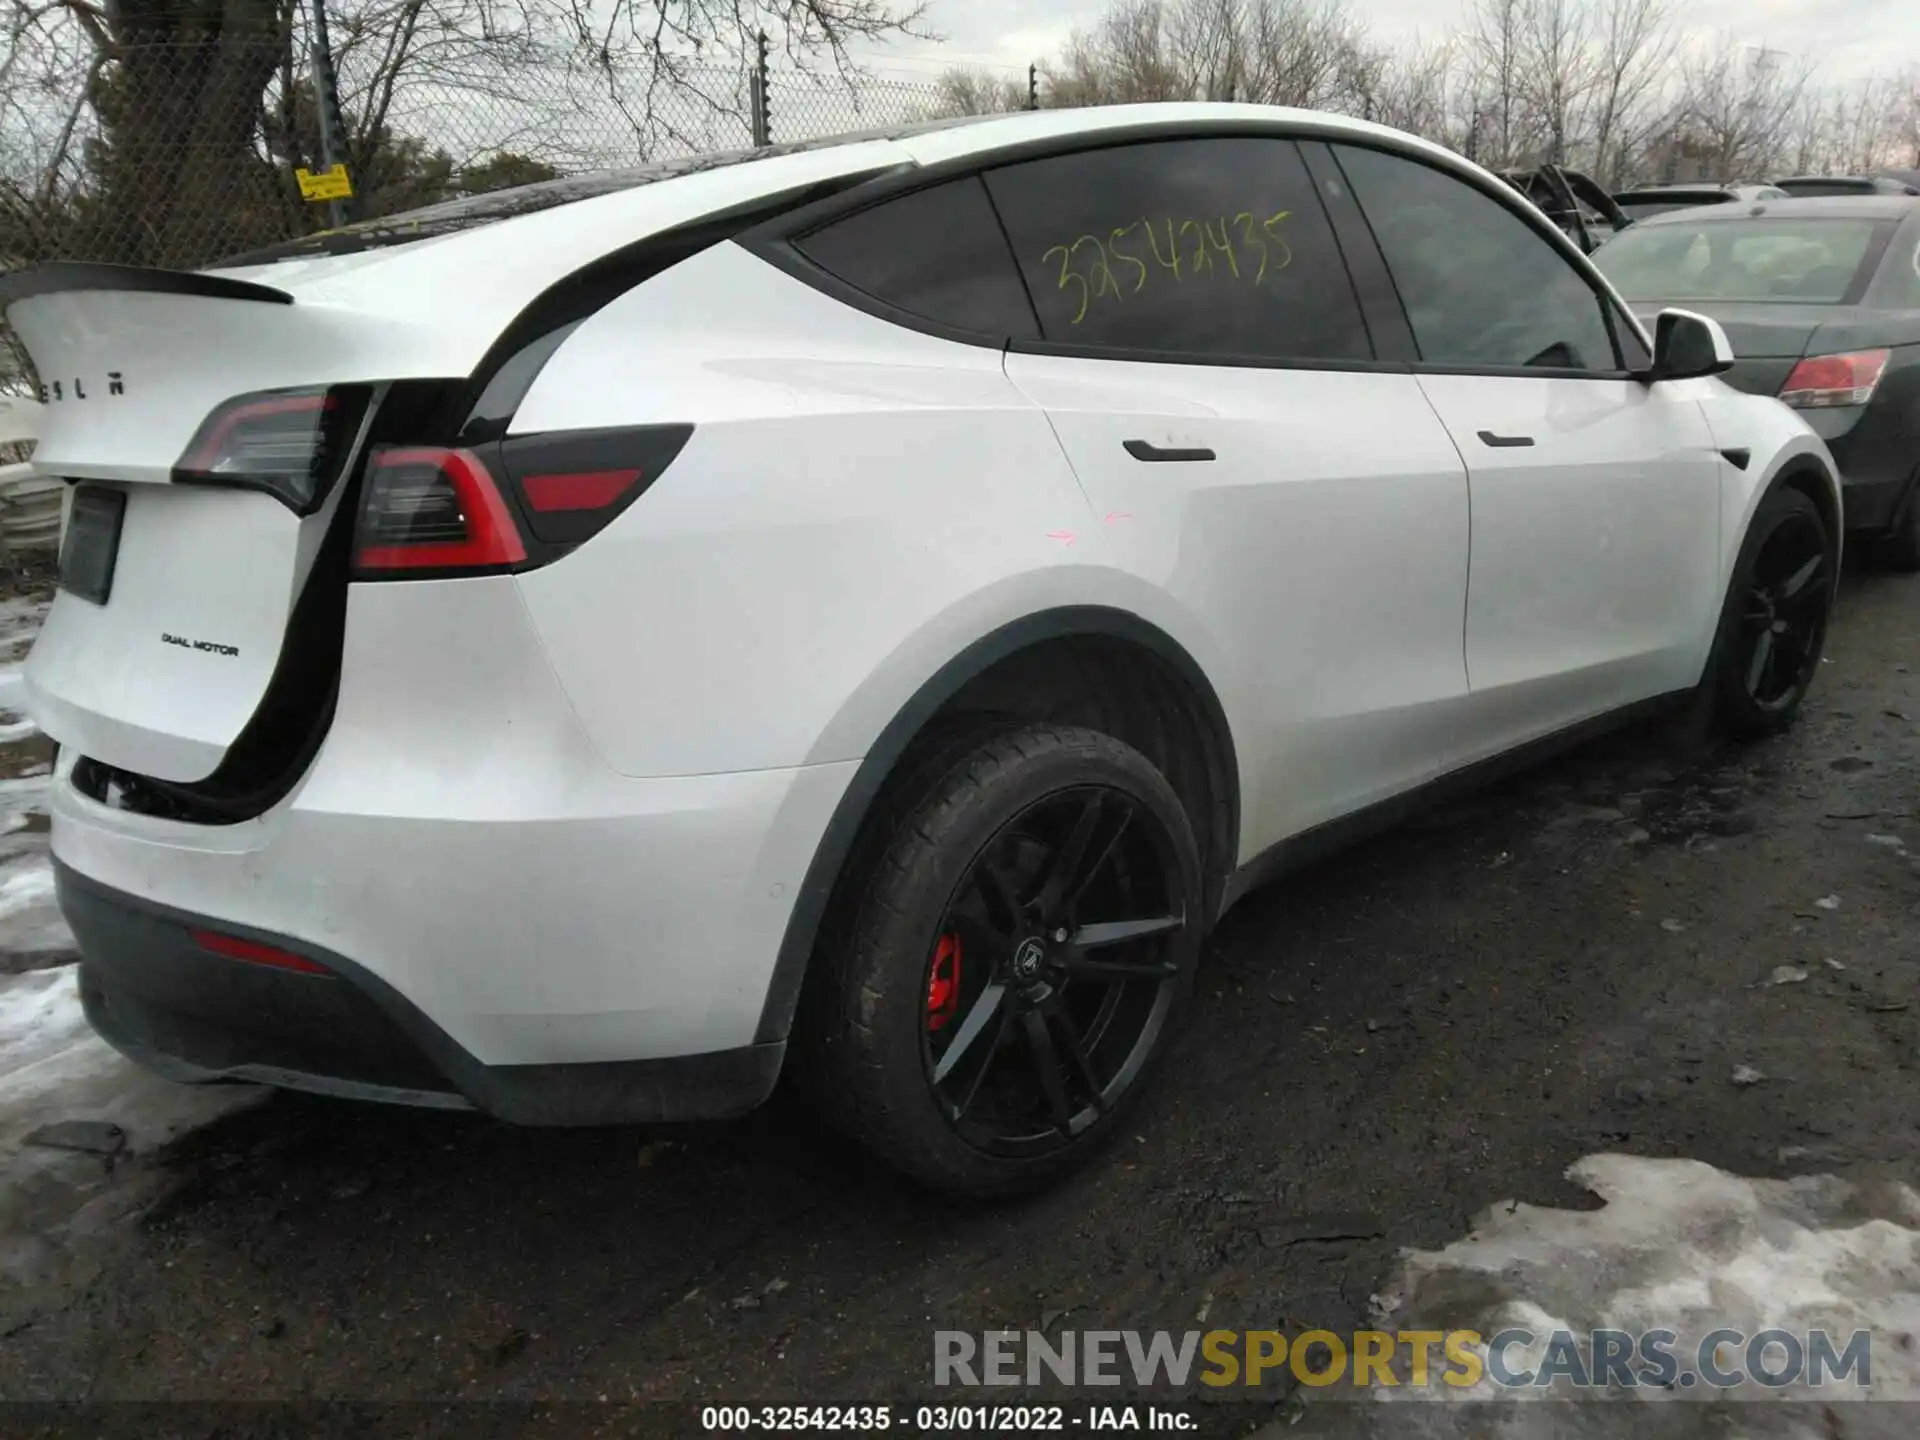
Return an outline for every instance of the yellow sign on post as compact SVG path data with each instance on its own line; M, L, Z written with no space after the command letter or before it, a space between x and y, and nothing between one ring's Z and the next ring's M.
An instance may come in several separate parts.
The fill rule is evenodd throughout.
M337 163L328 169L317 173L298 167L295 172L303 198L309 201L325 201L350 198L353 194L351 182L344 163Z

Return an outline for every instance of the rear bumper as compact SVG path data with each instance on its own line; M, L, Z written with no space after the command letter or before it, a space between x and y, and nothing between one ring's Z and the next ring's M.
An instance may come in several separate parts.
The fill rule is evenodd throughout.
M1825 440L1842 477L1848 531L1880 531L1900 521L1920 471L1920 346L1897 347L1871 403L1866 406L1802 411L1809 425Z
M1847 531L1852 532L1877 532L1887 530L1899 517L1916 478L1914 472L1892 475L1860 475L1846 470L1841 462L1844 513Z
M416 1103L468 1106L529 1123L587 1123L732 1115L763 1098L777 1073L784 1028L762 1023L783 937L815 851L856 764L639 779L613 772L585 737L555 679L509 579L354 587L338 709L316 759L292 792L259 818L225 826L184 823L101 804L72 785L73 752L63 751L49 795L63 907L79 940L91 1004L103 1035L132 1055L185 1080L227 1076ZM257 940L322 964L328 977L269 972L207 953L190 938L195 927Z
M168 1078L189 1083L235 1079L352 1098L452 1109L476 1109L522 1125L576 1125L724 1118L744 1113L765 1100L778 1078L785 1042L755 1044L707 1054L628 1062L488 1066L477 1060L418 1008L367 969L314 945L172 909L116 892L57 863L58 896L83 954L80 976L82 1002L93 1027L122 1053ZM304 973L228 958L200 947L193 932L208 928L293 954L324 968L325 974Z

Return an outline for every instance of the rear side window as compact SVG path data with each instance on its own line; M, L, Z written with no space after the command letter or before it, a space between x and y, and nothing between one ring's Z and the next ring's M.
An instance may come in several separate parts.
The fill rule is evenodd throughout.
M1676 220L1631 231L1595 253L1594 263L1629 301L1704 301L1836 303L1863 286L1892 226L1866 219L1761 216L1716 220L1710 211L1699 221Z
M821 269L871 297L930 321L1003 341L1008 337L1035 338L1034 315L979 177L969 177L909 193L839 219L795 241L795 248Z
M1896 239L1889 251L1887 263L1892 268L1889 305L1894 308L1920 310L1920 238Z
M1560 250L1508 208L1464 181L1423 163L1367 149L1339 145L1335 150L1392 274L1424 362L1474 368L1536 367L1609 372L1620 365L1599 295ZM1631 229L1601 248L1603 254L1636 234Z
M1278 139L1222 138L1154 142L1085 151L996 169L985 177L1048 341L1179 357L1354 361L1373 354L1353 289L1315 186L1293 142Z

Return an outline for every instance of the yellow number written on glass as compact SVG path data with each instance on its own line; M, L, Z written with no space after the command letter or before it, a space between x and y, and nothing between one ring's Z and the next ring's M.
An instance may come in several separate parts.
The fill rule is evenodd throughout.
M1091 294L1086 279L1071 269L1072 249L1065 245L1055 245L1042 256L1042 264L1048 263L1055 254L1060 255L1060 268L1057 288L1064 291L1071 285L1077 285L1079 294L1078 309L1071 322L1076 325L1084 318L1090 303Z

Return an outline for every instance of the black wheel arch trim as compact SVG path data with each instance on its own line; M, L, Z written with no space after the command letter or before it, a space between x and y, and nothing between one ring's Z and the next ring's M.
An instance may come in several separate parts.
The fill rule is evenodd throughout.
M1753 515L1772 493L1804 477L1818 484L1819 493L1811 497L1820 511L1822 520L1829 528L1830 563L1836 562L1844 543L1846 521L1843 479L1815 455L1802 453L1786 460L1769 479L1754 502ZM1743 547L1747 537L1744 529L1739 539ZM1916 470L1916 480L1920 482L1920 470ZM1749 530L1752 518L1750 514L1748 521Z
M1820 494L1809 497L1818 509L1822 523L1828 527L1827 563L1837 569L1844 545L1845 510L1844 499L1834 496L1841 480L1814 455L1802 454L1785 461L1760 490L1734 547L1732 559L1698 684L1704 686L1714 684L1715 668L1727 639L1726 605L1738 578L1739 563L1751 536L1754 519L1773 494L1785 488L1800 488L1793 482L1803 477L1820 486Z
M1079 637L1119 639L1139 644L1169 663L1187 684L1199 704L1211 744L1210 768L1216 811L1225 807L1226 854L1207 854L1206 915L1215 916L1223 904L1227 877L1236 865L1240 831L1238 762L1231 729L1214 686L1186 648L1163 630L1133 612L1092 605L1058 607L1019 618L975 640L938 669L897 712L869 748L825 827L797 894L777 955L754 1040L757 1045L785 1041L796 1011L807 967L831 898L858 837L888 777L927 724L969 682L1003 659L1042 642Z

